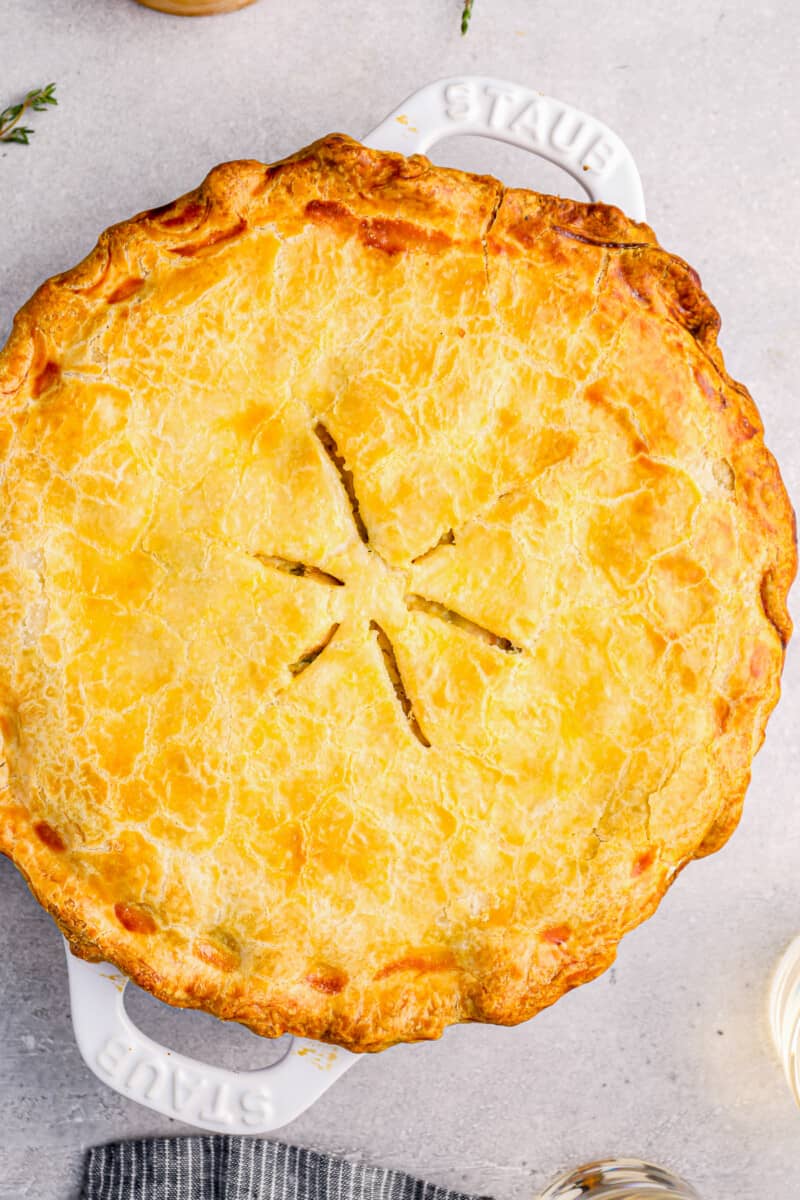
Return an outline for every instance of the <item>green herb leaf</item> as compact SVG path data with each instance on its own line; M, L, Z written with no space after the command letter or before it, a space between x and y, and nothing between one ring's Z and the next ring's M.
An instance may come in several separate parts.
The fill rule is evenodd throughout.
M58 102L54 94L56 84L52 83L46 87L29 92L26 98L26 103L36 111L42 111L49 105L57 105Z
M474 0L464 0L464 4L462 12L461 25L461 31L463 37L468 31L469 25L472 15Z
M7 107L0 112L0 142L23 144L27 145L34 130L29 127L20 126L18 122L25 111L30 110L39 112L58 103L55 94L55 83L51 83L44 87L34 89L27 94L22 102Z
M0 125L4 125L17 119L21 114L23 110L23 104L19 104L11 106L0 112Z

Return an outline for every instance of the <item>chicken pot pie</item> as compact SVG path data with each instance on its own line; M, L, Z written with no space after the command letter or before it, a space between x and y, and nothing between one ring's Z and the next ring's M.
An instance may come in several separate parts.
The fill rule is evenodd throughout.
M6 764L0 803L0 841L81 957L112 961L159 998L243 1022L267 1037L289 1031L364 1051L439 1035L453 1021L519 1022L610 965L620 936L651 913L679 869L723 844L737 822L753 758L778 695L795 561L792 512L750 395L727 376L716 342L719 320L692 270L616 209L536 194L330 136L276 166L244 161L217 167L195 193L110 229L80 266L45 283L20 313L0 361L2 496L0 551L0 717Z

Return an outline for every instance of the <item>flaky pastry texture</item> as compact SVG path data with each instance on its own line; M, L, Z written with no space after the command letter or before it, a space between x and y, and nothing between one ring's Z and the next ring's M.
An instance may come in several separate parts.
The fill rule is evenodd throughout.
M5 748L0 841L81 957L110 960L159 998L234 1019L269 1037L288 1031L364 1051L438 1035L452 1021L520 1022L609 966L621 935L651 913L678 870L722 844L734 828L767 718L778 698L795 556L792 511L750 395L727 376L716 342L719 321L694 272L616 209L527 192L331 136L275 166L246 161L217 166L195 193L110 229L82 264L44 284L19 314L0 362L0 729Z

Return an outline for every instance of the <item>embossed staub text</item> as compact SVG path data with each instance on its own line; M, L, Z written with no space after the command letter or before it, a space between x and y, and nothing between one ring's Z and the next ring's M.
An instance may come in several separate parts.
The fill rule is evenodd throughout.
M616 166L619 150L604 128L591 118L547 97L514 87L476 80L456 80L443 84L444 113L447 120L469 132L499 136L523 146L534 148L572 171L592 171L597 178L607 177Z
M191 1070L184 1064L170 1062L168 1055L155 1057L144 1047L136 1044L121 1036L111 1036L102 1045L95 1056L98 1073L122 1093L144 1104L157 1102L160 1109L188 1122L221 1129L240 1125L263 1128L274 1118L274 1102L266 1086L252 1087L245 1081L236 1085L229 1079L215 1078L213 1071Z

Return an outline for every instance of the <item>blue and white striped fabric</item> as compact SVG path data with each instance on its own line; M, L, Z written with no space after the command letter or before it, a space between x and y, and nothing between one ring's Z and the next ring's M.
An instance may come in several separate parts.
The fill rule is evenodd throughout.
M273 1141L229 1136L198 1136L113 1143L90 1150L81 1200L492 1200L488 1197L472 1197L428 1183L395 1170L366 1166L306 1149Z

